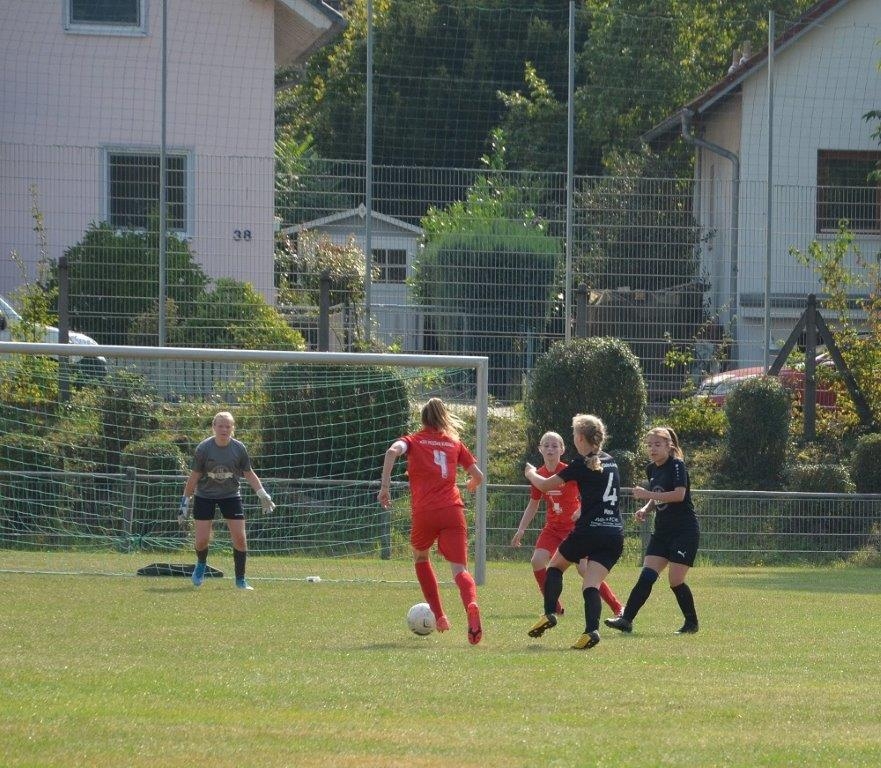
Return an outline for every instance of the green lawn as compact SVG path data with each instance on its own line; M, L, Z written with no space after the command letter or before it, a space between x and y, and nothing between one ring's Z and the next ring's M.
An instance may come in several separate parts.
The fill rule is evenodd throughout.
M442 585L453 631L420 639L405 629L404 614L421 596L415 583L259 580L250 594L233 589L230 578L210 580L198 591L186 579L0 573L0 691L0 763L4 766L224 767L395 766L876 766L881 764L881 674L878 645L881 634L881 570L696 568L691 580L703 626L698 636L673 636L681 621L673 596L662 580L628 637L602 627L603 643L589 651L568 650L582 628L580 595L574 574L567 574L563 598L569 609L557 628L534 641L525 632L541 611L539 596L527 563L490 564L480 595L486 635L479 647L468 646L463 612L453 585ZM630 561L613 572L611 584L624 600L639 570ZM412 579L410 566L401 563L401 579Z

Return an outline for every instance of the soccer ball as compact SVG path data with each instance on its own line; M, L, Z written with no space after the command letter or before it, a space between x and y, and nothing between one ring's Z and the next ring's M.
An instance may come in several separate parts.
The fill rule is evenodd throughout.
M435 630L436 624L435 617L431 609L428 604L423 602L413 605L409 610L407 614L407 624L411 631L416 634L422 636L429 635Z

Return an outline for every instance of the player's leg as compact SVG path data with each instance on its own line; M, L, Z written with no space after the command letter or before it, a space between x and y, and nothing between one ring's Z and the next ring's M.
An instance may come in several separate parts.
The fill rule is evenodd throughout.
M439 632L447 631L450 627L449 621L443 610L437 578L430 559L430 550L437 536L437 530L431 515L423 515L414 511L411 528L410 541L413 554L415 571L424 599L429 605L436 618L436 627Z
M629 596L622 615L604 620L607 626L626 632L632 631L632 624L637 614L648 598L659 575L667 565L669 561L666 557L652 553L654 537L653 537L643 563L643 568ZM658 549L657 543L654 549Z
M578 562L578 557L571 561L558 549L551 558L548 565L543 598L543 615L528 631L529 637L541 637L547 630L556 626L557 622L555 608L559 603L559 599L562 592L563 582L563 574L573 562Z
M583 592L585 623L584 633L577 639L572 648L581 650L592 648L600 642L600 636L598 630L602 604L599 589L609 571L603 563L595 559L590 559L587 564L583 580L584 586Z
M241 497L233 497L226 499L222 499L217 503L226 522L230 535L233 551L235 578L235 584L237 588L247 590L253 589L245 579L245 575L247 555L247 544L243 503Z
M544 587L547 575L547 566L551 557L565 538L565 535L561 535L555 531L546 528L541 531L536 542L535 549L531 562L533 573L542 594L544 594ZM564 611L562 604L558 600L553 611L558 615L563 615Z
M620 616L623 611L623 605L617 597L607 582L604 579L599 586L599 593L602 601L606 603L612 611L615 616ZM577 565L578 571L582 578L582 590L587 589L587 583L586 578L588 558L583 558Z
M468 627L468 639L471 644L478 644L482 638L482 624L477 599L476 583L467 569L467 525L462 511L458 510L456 514L450 515L448 519L449 524L440 530L438 536L438 548L443 557L448 561L455 582L459 591L461 600L466 612Z
M673 548L668 574L669 585L675 596L685 621L676 634L692 634L698 632L699 624L693 597L691 590L685 582L686 576L695 559L698 543L698 536L696 532L677 538Z
M194 547L197 560L192 576L192 584L198 587L202 585L207 567L207 558L209 550L212 532L213 520L215 513L215 504L214 500L196 496L193 502L194 534Z

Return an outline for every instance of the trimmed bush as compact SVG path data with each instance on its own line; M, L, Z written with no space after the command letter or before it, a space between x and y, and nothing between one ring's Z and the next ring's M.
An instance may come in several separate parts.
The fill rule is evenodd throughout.
M62 466L62 460L58 453L56 445L49 439L28 433L17 432L0 435L0 470L13 471L31 470L36 471L43 471L60 470Z
M829 463L831 464L800 464L787 468L786 473L787 486L789 490L800 492L819 493L851 493L856 490L855 485L846 467L840 464Z
M858 493L881 493L881 433L873 433L862 436L857 440L852 457L851 473Z
M120 462L122 467L133 467L140 472L148 474L164 474L183 475L188 474L187 460L179 447L173 439L165 435L159 434L150 435L128 444L121 454Z
M529 449L537 455L537 446L542 434L549 430L558 432L567 443L566 455L571 459L575 450L572 444L572 417L578 413L591 413L603 419L608 432L606 450L622 450L637 452L644 428L647 398L646 387L638 360L627 345L617 338L596 337L556 343L538 360L532 372L524 401Z
M734 388L726 399L725 412L729 425L726 442L725 473L742 488L769 490L779 487L783 465L785 460L791 416L790 396L776 377L761 376L745 380Z
M727 427L727 421L723 410L706 399L701 397L691 397L680 400L675 399L671 401L668 418L666 423L674 429L681 440L706 441L722 437Z
M105 453L104 461L108 472L120 472L122 452L128 444L147 436L156 428L158 410L157 405L158 397L142 376L124 369L117 369L110 374L102 385L99 406L102 417L101 431Z

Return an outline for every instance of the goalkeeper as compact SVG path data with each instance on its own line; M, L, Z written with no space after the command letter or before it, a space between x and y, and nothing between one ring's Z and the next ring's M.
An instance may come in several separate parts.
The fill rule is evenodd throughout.
M199 443L196 449L191 473L186 482L178 516L181 527L185 526L190 515L190 503L192 498L192 516L195 522L195 549L197 560L192 576L192 583L198 587L204 582L209 546L213 531L213 521L218 509L226 522L232 540L236 588L252 590L245 578L247 545L243 503L240 491L240 479L244 478L258 496L264 513L271 512L276 506L252 468L249 455L243 443L233 437L235 425L231 412L221 411L214 416L212 424L213 435Z

